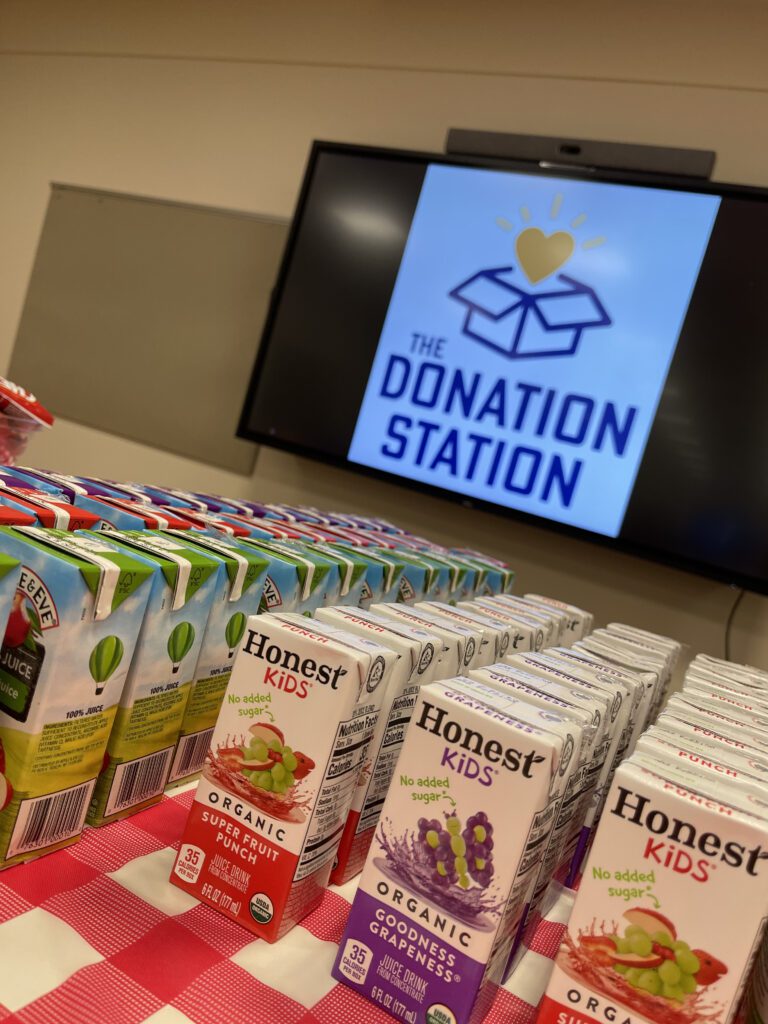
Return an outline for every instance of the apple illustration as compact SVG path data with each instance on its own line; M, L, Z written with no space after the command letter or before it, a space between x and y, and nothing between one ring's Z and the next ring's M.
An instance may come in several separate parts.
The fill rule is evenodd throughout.
M610 964L617 964L629 967L636 967L642 969L654 969L662 965L664 958L660 955L653 952L647 955L643 956L633 953L619 953L615 951L609 954Z
M678 938L676 928L669 919L657 911L642 907L637 907L626 911L623 916L628 920L630 924L641 928L649 935L659 932L664 932L672 942Z
M305 778L315 767L315 762L306 755L299 751L293 751L298 763L296 768L293 773L295 779L298 780Z
M23 594L17 593L14 598L12 609L9 617L4 640L5 646L18 647L24 643L30 631L32 625L25 606Z
M267 723L258 723L250 726L249 731L255 739L261 740L267 745L277 739L283 747L284 743L284 735L278 727Z
M701 965L700 969L695 976L697 983L702 986L706 986L714 983L727 973L728 969L726 965L712 955L701 949L691 950L699 960Z
M580 944L587 950L592 960L597 963L603 966L611 966L616 962L614 958L617 952L616 944L612 937L604 935L582 935L579 940Z
M0 813L6 808L13 798L13 789L11 783L4 774L0 774Z

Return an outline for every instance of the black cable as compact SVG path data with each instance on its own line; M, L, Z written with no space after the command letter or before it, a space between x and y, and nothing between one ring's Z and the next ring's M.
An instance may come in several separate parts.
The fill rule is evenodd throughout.
M745 594L745 589L739 589L728 616L725 627L724 646L724 656L726 660L731 660L731 629L736 612Z

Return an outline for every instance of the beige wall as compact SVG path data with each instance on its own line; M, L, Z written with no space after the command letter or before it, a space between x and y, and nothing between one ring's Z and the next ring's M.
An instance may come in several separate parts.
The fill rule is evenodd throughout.
M291 213L310 140L320 138L427 149L441 149L447 127L458 126L716 148L718 178L768 186L768 146L763 128L768 114L768 71L763 44L768 35L768 7L759 1L565 2L546 0L524 5L496 0L393 0L254 2L239 0L111 0L107 3L0 0L0 370L8 362L52 180L282 215ZM204 487L232 494L291 499L385 514L445 541L463 540L510 559L518 569L521 587L547 591L592 607L602 621L616 616L677 636L698 649L722 653L724 623L735 593L723 585L435 500L263 448L251 480L67 423L59 423L51 434L34 442L28 456L39 465ZM768 600L748 594L736 615L734 656L768 666Z

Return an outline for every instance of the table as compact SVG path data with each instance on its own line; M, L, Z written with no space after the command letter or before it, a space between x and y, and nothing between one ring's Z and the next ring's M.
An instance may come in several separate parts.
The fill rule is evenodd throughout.
M269 945L167 882L194 790L194 784L166 795L159 805L119 822L87 832L77 845L0 873L0 1024L362 1024L392 1024L392 1018L331 978L331 969L357 882L328 889L320 907L275 945ZM546 912L519 968L496 998L483 1024L532 1024L570 911L573 893L556 889L545 904Z

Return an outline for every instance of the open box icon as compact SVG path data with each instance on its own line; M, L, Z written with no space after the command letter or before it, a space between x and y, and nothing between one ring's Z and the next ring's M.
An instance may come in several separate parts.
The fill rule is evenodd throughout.
M452 290L449 295L467 307L462 333L512 358L523 358L574 355L577 350L582 333L586 328L610 325L612 321L592 288L565 275L558 275L557 280L564 286L559 289L532 293L513 282L514 267L488 268L476 273Z

